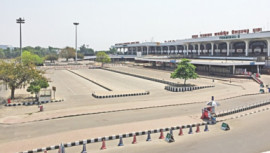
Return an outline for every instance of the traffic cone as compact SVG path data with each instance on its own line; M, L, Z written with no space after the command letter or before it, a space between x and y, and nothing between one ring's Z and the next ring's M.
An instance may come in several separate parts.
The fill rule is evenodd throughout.
M121 136L119 142L118 146L124 146L123 141Z
M173 131L174 130L170 129L170 134L173 135Z
M132 144L136 144L137 143L136 138L136 133L133 137L133 139Z
M105 139L102 139L102 145L101 150L107 149L106 148Z
M208 126L208 124L205 124L205 129L204 130L205 132L209 131Z
M192 127L190 124L190 128L188 134L193 134Z
M199 133L200 131L199 123L197 126L196 133Z
M180 127L179 132L179 136L183 135L182 127Z
M87 153L86 148L86 144L83 144L83 149L81 153Z
M164 139L163 129L160 130L160 135L159 139Z
M151 141L151 135L150 134L151 132L149 130L148 134L146 142L147 141Z

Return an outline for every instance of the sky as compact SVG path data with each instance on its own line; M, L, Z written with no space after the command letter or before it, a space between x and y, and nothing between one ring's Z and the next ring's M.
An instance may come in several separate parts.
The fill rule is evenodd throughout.
M263 30L270 30L270 0L0 0L0 6L1 10L0 17L0 45L11 45L15 47L19 47L19 24L15 23L17 18L21 17L25 19L25 24L22 25L22 40L23 46L37 46L46 47L51 46L61 48L68 46L75 47L75 27L72 22L79 22L78 29L78 46L85 44L97 51L103 50L107 50L116 43L136 41L144 42L147 41L163 42L166 40L184 39L191 38L191 35L244 29L263 28Z

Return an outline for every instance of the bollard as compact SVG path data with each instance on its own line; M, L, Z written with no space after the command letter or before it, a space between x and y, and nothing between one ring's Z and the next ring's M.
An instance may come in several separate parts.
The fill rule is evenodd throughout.
M208 124L205 124L205 129L204 130L205 132L209 131L208 126Z
M103 137L102 141L102 145L101 150L107 149L106 148L105 139Z
M159 139L164 139L163 129L160 130L160 135Z
M173 131L171 127L170 132L170 134L173 135Z
M183 135L182 127L180 127L179 132L178 136L179 134L179 136Z
M149 130L148 133L147 140L145 141L151 141L151 134L150 136L151 132Z
M118 146L124 146L122 138L122 137L121 135Z
M132 144L136 144L137 143L136 138L136 133L133 137L133 139Z
M200 132L200 128L198 123L197 126L196 133L199 133Z
M83 144L83 149L81 153L87 153L86 148L86 144Z
M192 125L190 125L190 128L188 134L193 134L192 127Z

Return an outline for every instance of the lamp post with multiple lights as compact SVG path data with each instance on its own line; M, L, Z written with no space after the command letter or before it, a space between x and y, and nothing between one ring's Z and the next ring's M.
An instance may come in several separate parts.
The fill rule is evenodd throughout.
M77 62L77 26L80 24L77 22L72 23L75 25L75 47L76 54L75 57L76 55L75 60L76 64Z
M25 22L25 20L21 18L20 18L16 20L17 21L15 22L20 24L20 45L21 59L21 64L22 62L22 35L21 28L21 24L24 24Z

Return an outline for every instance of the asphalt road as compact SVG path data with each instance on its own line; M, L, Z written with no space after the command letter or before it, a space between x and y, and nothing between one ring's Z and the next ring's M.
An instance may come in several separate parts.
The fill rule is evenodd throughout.
M178 153L182 152L189 153L253 153L259 153L267 151L270 151L270 132L269 128L270 124L270 111L265 111L240 118L227 121L230 126L231 130L229 131L224 131L220 129L221 123L214 125L209 126L209 132L202 132L190 135L189 136L185 130L183 136L177 136L178 131L174 131L175 141L174 143L168 143L163 140L158 139L159 134L152 135L152 141L146 143L146 136L141 136L137 137L137 144L131 144L133 138L127 138L123 139L124 147L118 147L119 140L110 141L106 142L107 149L101 151L107 153L150 153L148 152L157 153ZM92 144L87 144L87 151L93 153L100 153L101 143L96 143ZM66 152L78 152L82 151L82 146L75 146L77 147L66 148ZM56 151L50 151L47 153L52 153Z
M0 125L0 130L2 133L0 136L0 143L25 138L29 138L61 132L72 130L76 130L81 129L98 127L134 122L151 120L155 119L166 118L177 116L187 116L196 114L200 114L201 110L205 105L204 103L195 104L185 105L167 107L144 109L118 112L92 115L81 116L68 118L58 119L53 120L36 122L20 124L10 125ZM259 95L257 96L242 97L229 100L220 101L221 105L217 110L217 112L219 111L236 108L237 107L258 102L269 99L268 95Z

